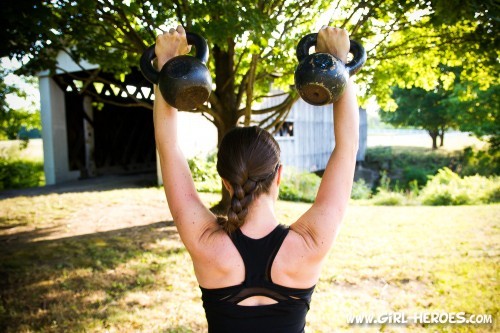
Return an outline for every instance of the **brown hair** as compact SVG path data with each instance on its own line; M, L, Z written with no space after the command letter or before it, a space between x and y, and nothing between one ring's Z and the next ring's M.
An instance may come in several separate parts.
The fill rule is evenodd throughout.
M217 169L219 175L230 183L233 189L233 195L231 199L231 204L227 214L227 219L219 219L225 231L231 233L243 225L248 211L248 206L252 203L253 199L262 193L268 193L277 172L279 166L280 156L280 149L278 144L271 134L265 130L255 126L253 127L238 127L231 130L224 136L220 144L218 152Z

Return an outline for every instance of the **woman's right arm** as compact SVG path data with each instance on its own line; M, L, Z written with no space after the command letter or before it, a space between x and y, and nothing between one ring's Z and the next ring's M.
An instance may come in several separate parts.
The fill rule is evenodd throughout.
M332 245L342 220L350 197L354 174L359 137L359 113L356 95L356 87L350 78L346 88L340 99L333 106L335 147L325 169L315 202L309 210L295 223L290 228L295 231L303 238L306 248L313 258L320 260L327 254ZM331 28L321 29L318 35L317 51L330 53L336 55L345 62L349 48L349 39L348 34L344 29Z
M198 256L207 252L202 239L210 231L219 229L215 216L206 208L197 193L188 164L179 146L177 131L177 120L178 110L171 106L165 101L155 84L155 98L153 112L154 125L156 144L159 156L164 188L170 211L180 236L183 242L191 255ZM188 52L189 48L187 44L185 32L180 25L176 30L172 29L168 32L158 36L155 51L158 56L158 64L160 68L171 58Z

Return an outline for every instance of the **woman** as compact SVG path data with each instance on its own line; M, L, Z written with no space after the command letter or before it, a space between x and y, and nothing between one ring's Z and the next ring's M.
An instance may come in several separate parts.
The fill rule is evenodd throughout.
M292 333L304 331L306 315L314 288L319 278L321 267L339 229L350 194L358 145L358 109L353 82L349 82L344 94L334 105L334 128L336 145L325 170L315 202L308 211L289 227L279 225L274 210L282 174L279 146L269 133L257 127L235 129L226 134L219 147L217 169L232 199L227 218L218 218L205 207L198 196L186 161L178 145L177 132L177 110L167 104L155 86L154 122L156 138L167 201L179 234L192 259L197 280L200 286L210 332L281 332ZM157 37L156 50L159 68L171 58L189 52L184 29L180 26ZM345 62L349 48L348 33L342 29L325 27L319 31L316 50L333 54Z

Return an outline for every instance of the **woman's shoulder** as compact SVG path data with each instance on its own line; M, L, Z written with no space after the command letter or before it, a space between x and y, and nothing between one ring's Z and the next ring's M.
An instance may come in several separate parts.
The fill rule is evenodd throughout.
M242 259L228 234L222 228L216 229L205 235L200 241L199 251L196 253L190 253L195 269L199 284L204 287L209 288L220 288L241 283L244 277L244 265Z

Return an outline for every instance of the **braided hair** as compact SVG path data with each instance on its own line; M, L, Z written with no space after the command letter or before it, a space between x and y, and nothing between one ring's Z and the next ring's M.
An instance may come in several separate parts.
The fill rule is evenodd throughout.
M233 194L231 198L231 204L227 214L227 219L219 220L226 232L231 233L242 226L248 213L248 207L256 197L262 193L268 193L280 165L280 149L278 144L270 133L256 126L251 127L238 127L231 130L225 135L220 144L218 152L217 169L220 176L230 183L233 189Z

